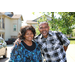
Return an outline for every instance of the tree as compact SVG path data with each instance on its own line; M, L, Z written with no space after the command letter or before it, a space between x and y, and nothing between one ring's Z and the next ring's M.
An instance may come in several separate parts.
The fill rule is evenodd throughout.
M73 15L70 15L70 12L59 12L59 14L60 14L62 18L60 18L64 21L63 22L61 26L62 28L62 32L66 34L71 34L72 32L72 27L71 27L74 23L75 25L75 20L74 22L75 19Z
M38 25L39 23L39 22L43 21L47 21L49 23L50 29L50 30L55 31L60 31L65 34L68 35L66 34L71 34L72 32L72 27L71 26L75 24L75 20L74 22L75 18L75 13L73 12L58 12L58 13L61 17L62 18L58 17L60 18L55 18L54 14L56 13L54 12L39 12L43 14L43 17L42 15L43 18L40 18L38 21ZM51 21L47 20L47 19L46 15L50 15L51 13L52 17L51 15L52 20ZM38 30L37 29L37 31L38 31Z
M75 17L75 12L69 12L69 15Z

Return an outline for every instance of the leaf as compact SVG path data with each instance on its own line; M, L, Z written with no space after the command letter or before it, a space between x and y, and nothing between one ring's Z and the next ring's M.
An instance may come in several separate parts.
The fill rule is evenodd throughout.
M33 15L35 15L35 12L32 12Z

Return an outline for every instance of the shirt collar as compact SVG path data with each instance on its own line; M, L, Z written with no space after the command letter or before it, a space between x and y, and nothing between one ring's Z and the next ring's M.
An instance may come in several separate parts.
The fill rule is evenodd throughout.
M52 36L52 31L49 31L48 35ZM42 40L44 38L42 34L41 33L40 37Z
M49 35L53 36L51 35L53 35L51 30L50 32L49 30Z

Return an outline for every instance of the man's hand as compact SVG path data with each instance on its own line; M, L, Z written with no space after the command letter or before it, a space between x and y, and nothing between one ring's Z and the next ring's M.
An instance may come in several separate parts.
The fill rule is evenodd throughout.
M17 45L18 47L18 42L20 45L21 41L19 38L14 42L14 46Z
M67 46L63 46L65 51L67 51L68 46L66 47Z

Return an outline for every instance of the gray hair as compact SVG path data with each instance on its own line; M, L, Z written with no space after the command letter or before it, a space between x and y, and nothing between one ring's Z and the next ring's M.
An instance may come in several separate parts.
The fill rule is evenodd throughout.
M43 21L45 22L40 22L39 26L40 25L45 23L48 24L48 22Z

